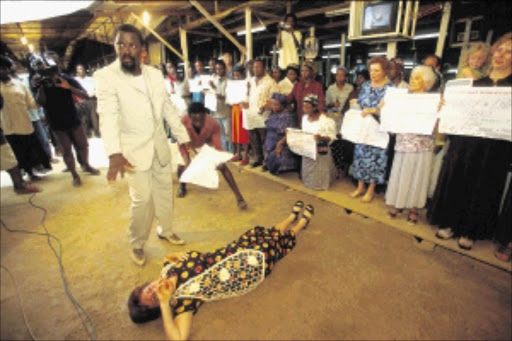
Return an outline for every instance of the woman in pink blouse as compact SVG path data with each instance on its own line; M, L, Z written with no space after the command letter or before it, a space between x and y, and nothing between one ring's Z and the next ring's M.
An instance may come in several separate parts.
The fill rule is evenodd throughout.
M425 206L434 146L434 140L433 135L419 135L407 133L405 134L397 134L393 164L386 194L386 204L393 207L388 213L388 217L392 218L396 217L404 209L410 209L407 219L412 226L417 223L419 216L418 209ZM418 66L412 70L410 80L409 91L413 93L422 93L430 90L435 83L436 77L431 68L426 66Z

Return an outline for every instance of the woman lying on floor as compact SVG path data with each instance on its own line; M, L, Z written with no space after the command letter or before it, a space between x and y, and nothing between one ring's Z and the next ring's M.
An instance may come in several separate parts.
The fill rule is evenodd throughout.
M271 273L276 263L294 248L297 235L306 228L314 214L314 207L308 204L302 213L302 218L298 217L304 205L302 201L297 201L293 207L291 214L282 222L271 228L257 226L244 233L235 241L213 252L205 252L192 251L166 256L160 279L143 285L133 290L129 298L128 304L130 316L133 322L142 323L157 319L161 314L167 339L172 340L188 339L191 327L192 317L203 302L243 295L256 287Z

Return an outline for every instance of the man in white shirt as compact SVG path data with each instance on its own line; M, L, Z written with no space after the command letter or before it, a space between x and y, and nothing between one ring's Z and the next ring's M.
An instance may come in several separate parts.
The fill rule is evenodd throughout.
M138 265L144 265L146 259L144 254L143 247L148 237L154 217L158 219L159 225L157 231L158 237L176 245L182 245L186 243L173 232L173 192L170 150L163 123L164 118L172 129L173 135L188 152L190 139L186 130L180 121L177 110L170 100L166 92L162 73L155 68L141 64L140 58L142 53L144 40L140 31L131 25L123 24L117 28L114 37L117 60L94 74L102 136L109 159L109 167L107 178L110 182L115 181L119 172L122 178L126 174L130 189L131 206L130 223L130 242L132 249L131 258Z
M89 99L83 99L81 103L78 105L80 109L79 109L85 117L83 117L82 122L86 131L87 135L89 135L89 121L91 125L94 133L96 137L100 137L99 124L99 120L96 108L97 107L97 103L95 95L95 90L94 83L92 77L86 75L86 67L82 64L78 64L76 67L76 71L77 75L75 78L80 84L87 92Z
M270 76L265 73L264 62L260 59L255 59L253 65L254 77L251 78L249 83L250 87L249 104L245 106L251 111L263 116L267 109L268 103L273 93L277 91L277 83ZM255 155L255 160L251 166L254 167L261 166L264 160L263 149L263 144L265 140L265 126L263 122L262 126L254 127L249 130L250 138L250 143Z
M232 110L231 106L226 103L226 88L228 79L226 75L226 68L225 64L222 60L218 60L215 64L216 74L213 78L210 84L217 97L217 107L213 114L214 117L218 122L221 128L222 149L229 152L233 151L231 131L231 126L232 122L231 118Z

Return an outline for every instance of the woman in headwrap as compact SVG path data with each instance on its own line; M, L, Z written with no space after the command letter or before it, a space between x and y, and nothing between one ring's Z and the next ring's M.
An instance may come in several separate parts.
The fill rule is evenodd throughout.
M272 94L271 105L272 110L266 122L266 136L264 146L267 156L266 167L272 174L276 174L287 171L293 171L298 170L299 162L297 155L293 154L286 145L286 128L294 128L298 126L295 114L285 109L287 101L285 95L276 92Z
M315 95L309 95L304 98L303 103L304 115L302 118L302 130L314 134L317 145L317 153L316 160L303 156L302 160L301 177L302 181L306 187L316 190L326 190L330 187L336 176L336 170L333 161L329 145L336 137L336 129L335 122L324 113L318 109L318 97Z

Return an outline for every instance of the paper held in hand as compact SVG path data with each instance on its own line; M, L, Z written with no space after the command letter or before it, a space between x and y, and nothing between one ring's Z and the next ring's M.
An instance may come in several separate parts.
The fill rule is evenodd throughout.
M217 150L207 145L204 145L198 150L198 154L193 158L190 164L180 177L179 181L183 183L191 183L203 187L213 189L217 189L219 184L219 178L217 168L219 165L228 161L233 157L233 154L226 152Z
M265 120L264 116L259 114L256 109L250 109L252 108L246 109L244 107L243 112L243 128L247 130L250 130L258 128L265 128Z
M205 107L210 110L213 111L217 111L217 101L218 101L216 93L213 91L207 91L205 95Z
M440 100L440 93L426 93L412 94L402 91L406 89L400 89L388 88L384 100L384 105L381 110L381 117L380 130L395 133L410 133L424 135L432 135L437 118L437 111Z
M290 149L290 150L299 155L307 157L311 159L316 160L317 152L317 146L313 133L305 132L299 129L291 128L287 128L286 131L287 136L286 138L286 142Z
M445 89L444 96L445 103L440 112L440 117L439 132L448 134L472 136L503 140L512 141L512 121L511 117L512 107L512 87L473 87L469 88L457 87L453 87Z
M231 105L236 104L247 102L247 80L228 80L226 87L226 103Z
M380 131L380 124L370 115L362 118L362 110L350 109L345 113L341 131L342 138L350 141L354 143L364 144L382 148L387 148L389 137L388 133Z

